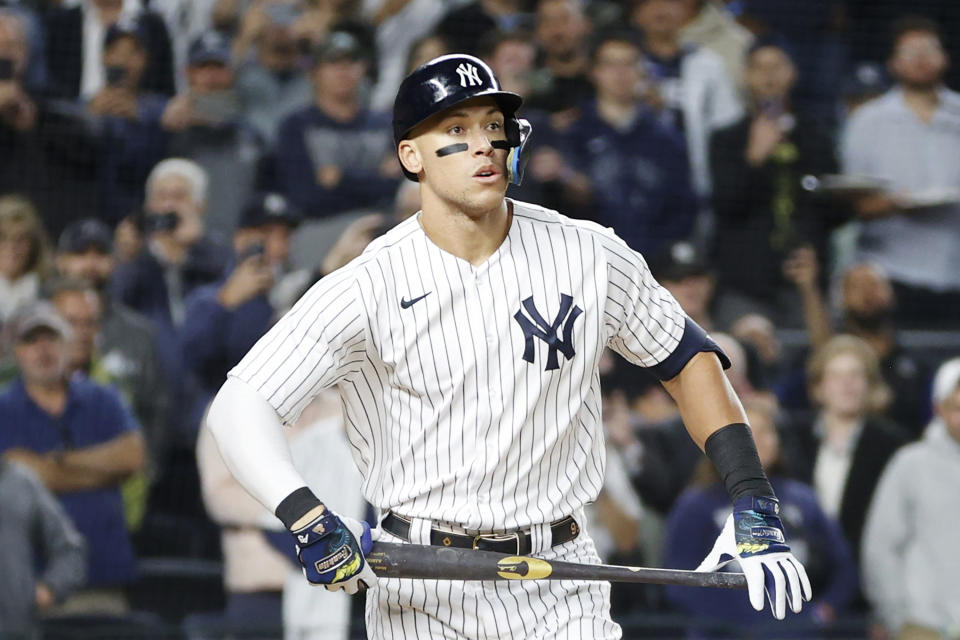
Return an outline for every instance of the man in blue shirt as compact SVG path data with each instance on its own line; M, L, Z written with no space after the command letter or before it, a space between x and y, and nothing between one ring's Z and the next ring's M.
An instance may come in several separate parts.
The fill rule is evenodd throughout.
M670 241L687 238L693 232L696 213L696 200L691 183L689 163L683 138L660 123L650 109L643 104L639 90L642 81L640 48L628 31L602 35L593 49L591 74L596 90L596 99L585 104L581 116L570 127L564 137L564 158L580 173L588 177L589 193L584 195L592 201L593 216L596 222L610 227L634 249L647 255L655 255Z
M74 611L121 611L127 607L122 588L136 578L135 560L125 520L119 484L144 466L144 447L137 423L115 391L80 378L66 379L68 326L48 302L41 301L22 308L13 318L14 355L21 373L0 396L0 457L29 466L59 499L65 510L88 543L87 570L87 589L73 597L83 600L84 606L66 606Z
M331 34L315 53L312 75L315 93L315 104L291 114L281 123L278 136L275 174L278 189L308 218L328 217L349 210L374 208L391 203L398 186L400 170L392 144L389 121L385 115L369 112L363 105L360 87L366 72L363 50L358 40L347 32L338 31Z

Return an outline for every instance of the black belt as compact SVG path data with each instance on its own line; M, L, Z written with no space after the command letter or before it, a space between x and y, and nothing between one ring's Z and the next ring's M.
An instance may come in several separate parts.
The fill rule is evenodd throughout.
M522 531L500 534L483 534L475 535L455 533L431 527L430 538L430 545L484 550L523 556L530 554L532 549L530 533ZM560 545L576 538L580 531L579 525L571 515L550 524L552 535L552 546ZM397 537L409 542L411 521L390 511L380 524L382 529Z

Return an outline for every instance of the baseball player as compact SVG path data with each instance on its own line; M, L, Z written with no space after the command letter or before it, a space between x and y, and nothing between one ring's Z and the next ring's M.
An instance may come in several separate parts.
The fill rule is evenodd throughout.
M607 229L504 197L509 182L520 182L529 124L515 116L522 98L502 90L489 67L478 58L456 54L437 58L413 71L402 83L394 107L394 135L404 174L420 186L422 210L370 244L360 257L319 281L232 371L209 410L209 425L233 474L291 530L307 580L331 590L368 590L366 625L370 638L620 638L622 632L609 616L609 583L577 581L473 581L378 579L364 559L374 539L480 549L586 563L600 562L584 527L582 507L596 498L605 472L598 362L606 346L657 375L678 404L690 435L714 462L736 507L702 570L711 570L737 558L748 579L750 604L762 611L765 591L775 617L783 618L787 604L796 613L812 593L804 570L784 542L777 501L761 467L742 408L723 373L727 356L652 277L643 258ZM280 425L293 422L312 397L328 386L339 390L354 460L363 476L362 494L381 514L377 529L336 514L309 490L293 466Z

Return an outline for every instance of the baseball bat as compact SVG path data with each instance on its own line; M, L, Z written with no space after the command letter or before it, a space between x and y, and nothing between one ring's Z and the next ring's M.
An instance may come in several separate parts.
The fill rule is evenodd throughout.
M680 585L687 586L746 589L746 577L740 573L702 572L654 568L608 565L594 565L510 555L487 551L409 544L378 542L366 558L375 573L380 577L400 578L463 580L600 580L622 582Z

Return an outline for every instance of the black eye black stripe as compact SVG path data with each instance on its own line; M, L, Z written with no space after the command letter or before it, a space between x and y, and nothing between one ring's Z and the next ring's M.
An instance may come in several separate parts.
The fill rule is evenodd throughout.
M468 145L465 143L455 143L439 148L441 149L436 150L436 154L438 157L442 157L456 153L466 151L468 150Z

